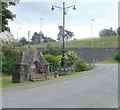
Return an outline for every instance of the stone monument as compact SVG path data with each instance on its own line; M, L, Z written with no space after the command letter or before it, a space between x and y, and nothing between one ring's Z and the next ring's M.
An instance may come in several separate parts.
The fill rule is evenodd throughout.
M23 53L22 51L20 57L17 59L14 65L14 69L12 77L12 82L15 83L20 83L26 81L31 81L44 80L49 79L50 72L49 71L49 63L46 61L41 52L34 48L30 48L25 51Z

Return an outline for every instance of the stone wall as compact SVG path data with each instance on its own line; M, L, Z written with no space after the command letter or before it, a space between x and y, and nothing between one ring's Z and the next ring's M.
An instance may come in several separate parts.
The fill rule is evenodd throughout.
M95 59L96 62L104 60L114 55L119 49L118 47L78 47L74 48L76 47L73 47L69 48L69 49L75 52L76 54L77 52L77 54L79 58L79 59L83 59L89 62L93 62ZM44 49L42 48L38 48L38 50L42 51Z
M84 59L89 62L93 62L95 59L96 62L104 60L114 55L118 50L118 48L114 47L85 47L83 48L70 48L70 50L74 51L76 54L77 52L77 54L79 58L80 59Z

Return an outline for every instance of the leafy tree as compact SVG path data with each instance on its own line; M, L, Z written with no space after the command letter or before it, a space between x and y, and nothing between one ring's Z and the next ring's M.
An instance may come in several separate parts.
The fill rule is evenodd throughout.
M66 30L65 29L65 33L64 37L67 42L68 40L68 39L72 38L74 36L73 32ZM59 27L59 31L57 40L60 41L62 41L63 35L63 27L61 26L57 26Z
M42 53L45 55L46 54L50 54L55 56L62 55L62 48L59 46L55 46L55 47L49 44L46 46L47 47L43 49ZM69 49L65 48L65 52L69 51L67 50Z
M28 43L28 42L25 37L22 37L19 42L20 42L24 45Z
M55 40L50 37L44 37L43 43L53 42L57 42Z
M32 39L31 39L34 44L42 43L41 42L41 40L39 35L36 31L32 37Z
M42 43L43 42L45 38L43 33L40 31L39 35L40 37L40 41L41 39L40 43Z
M117 32L120 37L120 27L118 27Z
M19 57L20 53L21 44L17 42L11 42L7 43L9 42L5 42L3 43L2 44L2 73L5 74L12 75L13 70L14 66L15 60Z
M108 29L104 29L99 32L99 36L102 37L109 37L117 35L117 34L115 31L114 32L112 28Z
M10 31L10 28L6 25L8 25L8 21L10 18L13 22L13 20L16 16L16 15L12 13L14 12L12 12L7 8L12 5L14 6L20 1L18 0L14 0L14 3L13 1L7 2L9 1L4 2L6 1L2 2L0 2L2 4L1 8L2 6L2 10L0 12L0 17L2 14L2 31L6 31L4 30Z
M38 44L42 42L44 39L45 38L43 33L42 32L38 33L36 31L32 37L32 39L31 39L34 44Z

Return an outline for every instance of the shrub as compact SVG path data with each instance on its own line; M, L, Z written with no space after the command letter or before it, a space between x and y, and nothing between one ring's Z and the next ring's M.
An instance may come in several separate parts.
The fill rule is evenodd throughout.
M120 61L120 51L118 51L115 55L115 60Z
M3 60L2 65L2 73L6 74L11 75L13 70L13 64L15 60L9 56L2 56Z
M59 46L55 47L49 44L45 47L47 48L44 48L42 52L44 56L46 54L50 54L56 56L63 54L62 53L62 48ZM65 51L68 51L68 49L65 49Z
M76 63L74 65L75 71L77 72L89 70L90 68L84 60L80 60L76 61Z
M66 61L66 66L71 66L75 63L78 58L77 53L76 55L73 51L69 51L65 53Z
M52 71L56 71L59 66L60 68L60 59L59 61L58 57L48 54L47 54L43 56L45 57L45 59L50 63L52 70Z
M18 47L20 47L20 44L19 44L15 42L3 42L2 47L2 73L5 74L11 75L13 70L13 65L15 61L19 55L20 51L19 53Z

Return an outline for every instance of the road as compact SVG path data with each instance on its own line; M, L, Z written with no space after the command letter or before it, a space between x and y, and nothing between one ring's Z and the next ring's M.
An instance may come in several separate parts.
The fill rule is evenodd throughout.
M51 80L43 82L43 84L37 83L36 84L37 86L34 84L33 88L32 86L26 89L24 88L28 86L21 86L16 88L20 88L20 90L18 89L15 90L15 86L11 89L7 88L3 89L3 102L2 107L5 108L118 108L118 65L116 64L97 64L95 69L91 71L87 72L83 74L67 77L60 79Z

